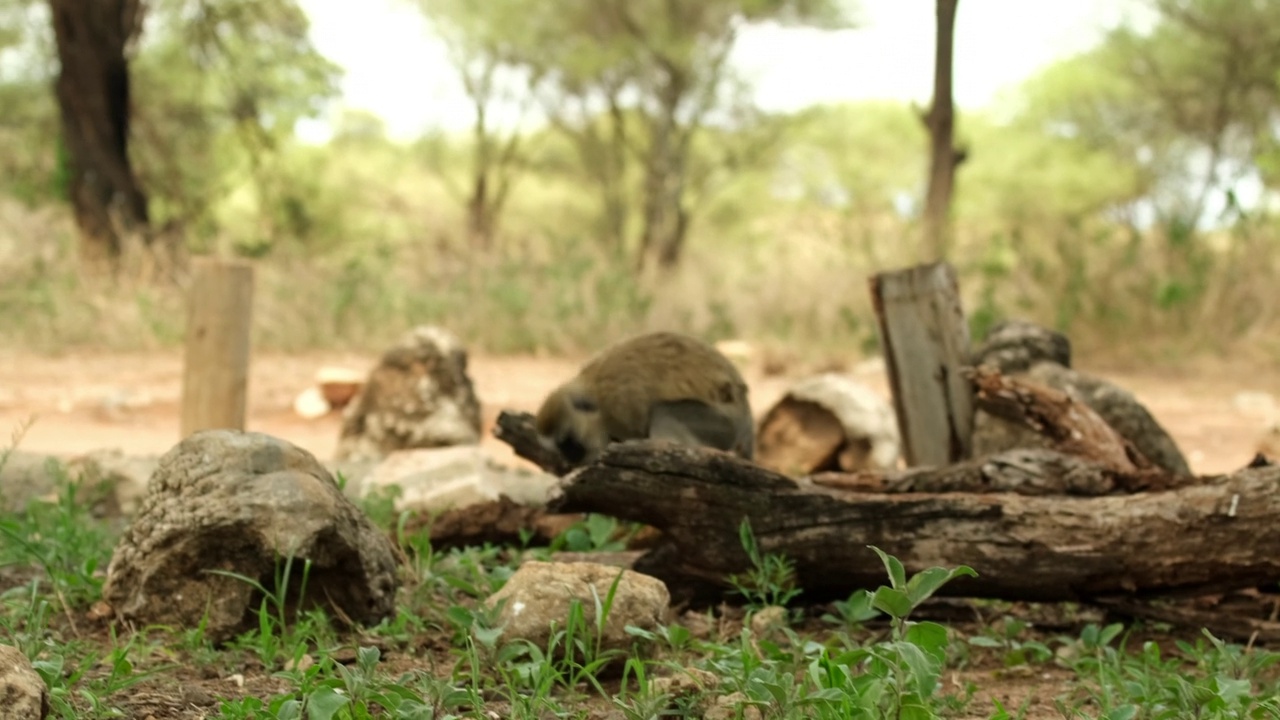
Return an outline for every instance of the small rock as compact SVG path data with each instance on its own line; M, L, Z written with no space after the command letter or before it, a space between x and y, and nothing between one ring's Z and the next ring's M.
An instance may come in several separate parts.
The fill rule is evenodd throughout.
M502 603L499 619L507 638L528 640L538 647L546 649L553 628L564 629L573 599L581 602L585 622L594 633L596 595L602 603L608 596L614 581L618 582L611 609L605 621L601 641L602 650L626 650L642 640L628 634L624 629L629 625L654 632L662 622L670 602L670 594L665 584L656 578L633 571L590 562L564 563L529 561L521 565L502 588L486 600L487 606L494 607Z
M113 511L109 515L133 515L145 495L147 484L159 463L159 456L149 455L127 455L118 448L96 450L70 458L65 465L69 477L80 480L83 487L100 488L108 492L112 500Z
M331 411L332 407L330 403L324 396L320 388L312 387L301 392L295 399L293 403L293 409L296 414L304 419L311 420L323 417Z
M695 698L701 698L696 702L697 710L704 714L709 704L702 696L718 688L720 680L718 676L708 671L690 667L684 667L678 669L674 675L654 679L651 683L651 689L654 694L668 694L672 700Z
M191 628L203 623L212 641L222 642L250 627L258 593L246 581L208 570L227 571L253 579L274 590L275 575L287 558L294 557L291 582L301 583L304 559L311 561L305 600L359 623L373 623L393 614L397 586L395 550L389 540L338 488L332 477L311 454L283 440L259 433L215 430L193 433L161 458L140 508L115 549L102 593L119 620Z
M717 697L713 704L704 714L704 720L762 720L763 716L759 708L754 705L749 704L749 699L742 692L736 692L723 696Z
M759 610L751 615L750 626L752 633L757 637L767 637L778 629L788 626L788 612L785 607L777 606L769 606Z
M392 348L385 353L359 392L344 411L343 424L335 456L338 460L379 459L396 450L453 446L479 443L481 429L480 406L467 371L467 353L458 338L444 329L430 326L420 326L409 332Z
M0 720L42 720L50 714L49 690L26 656L16 647L0 644Z

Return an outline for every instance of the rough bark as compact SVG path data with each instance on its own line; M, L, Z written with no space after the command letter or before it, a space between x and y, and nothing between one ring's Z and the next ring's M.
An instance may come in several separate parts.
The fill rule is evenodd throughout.
M128 158L130 90L126 48L141 28L142 10L140 0L49 0L60 67L55 89L61 115L62 133L71 163L69 193L82 240L82 256L92 264L114 264L122 253L125 234L145 229L148 223L147 200Z
M648 441L612 444L597 463L565 476L561 496L550 504L553 512L597 512L650 525L663 533L656 547L637 561L636 568L667 581L678 600L715 601L724 595L727 575L747 569L747 558L738 541L738 524L748 519L763 552L783 553L795 563L796 579L808 600L847 596L855 588L875 588L885 581L882 565L867 546L872 544L900 558L910 573L932 566L971 565L980 575L946 585L943 595L1042 601L1192 595L1259 586L1280 581L1280 467L1253 468L1220 477L1188 478L1127 471L1050 450L1019 450L952 465L889 473L825 474L798 482L727 454ZM528 416L506 414L499 422L509 436L527 430Z
M866 546L874 545L900 558L910 573L932 566L971 565L980 575L947 585L942 594L1037 601L1085 600L1098 597L1193 595L1280 582L1280 468L1251 469L1162 492L1095 496L1029 495L1018 492L945 492L949 488L1021 486L1026 479L1050 486L1060 478L1071 478L1074 490L1100 492L1124 487L1126 476L1089 462L1048 451L1015 453L917 472L910 482L933 492L866 493L841 491L812 482L795 482L745 461L715 452L635 442L615 445L597 463L566 477L562 498L552 508L558 512L597 512L652 525L663 532L663 541L636 565L691 595L720 587L728 574L746 570L746 558L736 536L739 523L747 518L764 552L783 553L794 561L797 581L808 598L841 597L858 588L876 587L884 582L883 567Z
M973 387L961 374L970 357L970 339L954 269L944 261L879 273L870 278L869 285L905 458L909 465L938 465L963 459L970 456L973 421Z
M936 7L937 22L934 85L934 97L929 111L922 118L930 136L930 169L925 208L925 228L927 245L934 261L947 258L949 242L949 212L954 186L955 169L965 159L965 152L954 145L954 106L952 86L953 45L954 29L958 0L937 0Z

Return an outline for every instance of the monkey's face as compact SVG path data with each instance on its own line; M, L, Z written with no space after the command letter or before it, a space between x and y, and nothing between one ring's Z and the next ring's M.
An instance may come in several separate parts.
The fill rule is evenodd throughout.
M543 404L536 417L536 429L544 446L557 452L571 465L581 465L593 461L609 440L604 429L598 405L595 400L572 383L553 391Z

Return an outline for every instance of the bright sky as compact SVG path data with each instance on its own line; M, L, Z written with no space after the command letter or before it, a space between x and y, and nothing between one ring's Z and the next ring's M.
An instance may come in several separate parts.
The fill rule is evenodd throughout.
M741 37L734 60L755 82L758 103L768 110L793 110L816 102L873 99L901 99L927 103L931 95L934 31L934 0L860 0L863 28L849 31L827 32L769 27L752 28ZM394 138L410 138L433 128L462 129L471 123L470 107L440 44L430 34L419 12L405 0L300 0L312 23L312 38L321 52L347 70L343 81L344 105L380 114ZM956 100L961 108L981 108L1046 64L1093 45L1102 29L1117 22L1132 0L964 0L959 3L955 42L954 81ZM310 124L299 132L317 139L328 134L324 124Z

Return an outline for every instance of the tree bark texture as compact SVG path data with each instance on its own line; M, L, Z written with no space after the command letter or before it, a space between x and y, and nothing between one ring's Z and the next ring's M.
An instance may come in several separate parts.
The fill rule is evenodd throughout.
M939 465L968 458L972 444L973 412L972 383L962 376L962 369L969 364L970 340L954 269L944 261L873 275L869 284L905 457L909 465Z
M60 66L55 91L60 109L63 137L71 162L70 198L81 235L82 257L93 263L114 263L123 250L123 233L145 228L148 222L147 200L128 158L130 89L126 47L140 30L143 11L140 0L49 0Z
M650 441L611 444L596 463L564 476L560 495L549 505L552 512L594 512L651 525L663 534L655 547L636 562L636 568L666 581L677 601L714 602L729 589L725 577L748 569L748 559L738 540L739 524L747 519L763 553L782 553L795 563L796 579L809 601L844 597L857 588L873 589L886 582L883 568L869 544L893 554L913 573L932 566L970 565L980 574L945 585L942 595L1053 602L1114 598L1187 596L1261 586L1280 582L1280 466L1248 468L1226 476L1153 478L1149 469L1131 472L1049 449L1015 450L951 465L891 472L827 473L796 481L729 454ZM498 421L508 442L532 431L528 414L503 413ZM515 442L517 453L528 443Z
M783 553L795 563L796 579L808 598L843 597L856 588L874 588L886 582L882 565L867 546L873 545L898 557L911 573L933 566L971 565L980 575L949 583L940 594L1036 601L1086 600L1099 597L1193 595L1280 582L1280 467L1251 469L1162 492L1092 496L979 491L975 488L1015 486L1035 480L1042 486L1070 476L1075 488L1113 489L1122 475L1092 463L1049 451L1010 453L916 473L911 482L930 491L871 493L843 491L808 481L795 482L743 460L711 451L634 442L611 446L598 463L566 477L557 512L597 512L652 525L664 533L661 544L637 562L637 569L654 574L676 589L721 585L728 574L748 569L736 529L747 518L763 552ZM950 493L949 485L970 490Z
M965 153L954 146L953 54L954 27L958 0L936 0L937 27L933 101L930 109L922 119L929 132L931 152L930 169L925 208L925 228L927 247L934 261L946 259L949 245L949 216L956 167L965 159Z

